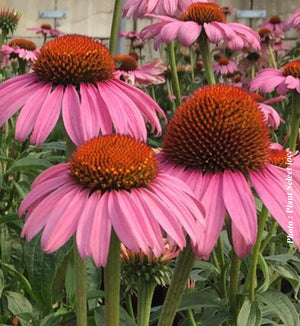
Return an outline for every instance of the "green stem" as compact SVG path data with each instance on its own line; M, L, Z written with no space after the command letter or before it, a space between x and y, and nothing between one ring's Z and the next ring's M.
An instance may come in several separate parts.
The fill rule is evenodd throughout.
M256 71L255 62L252 61L251 64L251 78L252 80L255 76Z
M234 321L233 323L235 326L237 315L238 310L237 301L237 295L239 287L239 275L241 263L241 261L236 255L234 250L232 254L231 269L229 292L230 310L234 317Z
M194 263L195 256L192 248L189 242L186 247L178 258L176 264L173 276L172 281L168 290L165 301L163 306L158 324L158 326L172 326L176 313L178 307L184 291Z
M220 261L220 268L221 278L220 276L221 282L221 296L222 298L227 297L227 293L226 278L225 261L222 238L220 234L218 241L217 251Z
M0 47L4 44L7 36L8 32L4 30L2 30L2 32L0 36Z
M277 69L277 64L273 49L269 41L268 43L268 48L271 60L271 61L273 68Z
M74 249L74 253L76 272L76 308L77 326L87 326L87 302L86 293L85 280L86 276L85 261L80 257L76 247L76 245Z
M174 93L176 97L176 103L178 106L181 102L181 92L178 74L177 71L177 65L176 60L175 47L174 42L171 42L168 46L169 63L170 63L171 72L173 84Z
M191 309L190 309L186 311L186 313L190 326L197 326L197 324L194 318L193 313Z
M105 326L119 326L119 320L120 288L120 242L117 236L114 231L112 231L110 243L110 247L107 265L104 271L105 297Z
M195 79L195 59L194 54L192 48L190 48L190 56L191 70L191 74L192 80L194 83Z
M126 301L127 311L129 315L130 315L133 320L135 320L134 310L133 309L131 297L130 293L129 292L126 296Z
M122 0L115 0L115 4L114 8L112 25L111 28L110 40L109 47L111 54L115 54L116 47L117 41L117 36L118 32L119 24L121 18Z
M216 84L216 82L213 70L213 59L210 50L210 44L208 39L206 35L201 35L200 38L199 43L200 47L200 51L202 58L205 70L205 73L208 84L212 85Z
M266 207L264 205L261 214L259 224L257 237L257 241L254 247L252 257L252 264L250 272L250 294L249 292L250 299L253 303L255 300L255 289L257 285L257 279L256 272L260 250L261 245L263 236L264 229L266 225L268 215L268 211Z
M274 237L276 235L277 231L278 223L274 220L272 223L271 227L266 237L262 243L261 245L260 252L263 253L273 236Z
M154 284L148 283L144 283L139 285L138 290L138 296L137 317L137 326L148 326L149 324L152 300L155 288L155 282Z
M290 127L291 131L290 138L289 146L291 151L295 152L297 145L297 140L299 131L300 115L300 94L295 91L294 92L293 97L293 101L291 109L291 116Z

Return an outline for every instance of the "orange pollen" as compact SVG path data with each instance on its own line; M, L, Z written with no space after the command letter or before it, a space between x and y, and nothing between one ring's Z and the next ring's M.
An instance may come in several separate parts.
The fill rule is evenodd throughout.
M113 59L107 48L101 43L90 37L73 34L53 39L46 43L41 49L37 59L33 64L32 68L41 80L50 81L56 85L60 84L65 85L69 84L78 85L81 83L95 83L104 80L111 79L115 70L115 64Z
M133 56L129 55L116 55L113 57L116 64L117 70L128 71L126 72L136 70L138 67L136 59Z
M81 146L77 149L69 163L71 174L79 183L93 191L99 191L103 192L111 190L120 190L122 189L129 190L133 188L146 187L156 176L158 172L158 162L154 157L155 154L150 147L128 136L114 135L109 135L92 139Z
M270 35L271 34L271 30L267 28L263 27L264 28L260 28L258 32L260 36L261 37L265 37Z
M288 163L287 158L288 158L286 150L282 149L270 149L269 153L268 154L268 161L270 164L278 166L284 168L289 167L287 166L291 163Z
M256 93L253 93L249 94L255 102L260 103L264 102L264 97L260 94Z
M218 63L221 65L225 65L225 66L229 64L230 60L230 59L226 57L222 57L220 58Z
M218 22L222 22L225 23L226 21L226 16L224 13L223 9L221 7L214 3L207 3L197 2L199 3L194 3L189 6L183 14L181 18L181 20L186 21L193 21L198 23L202 25L205 23L209 23L214 21Z
M275 24L280 24L282 21L280 17L276 15L277 16L272 16L269 21L270 23Z
M227 170L245 172L260 169L266 164L269 150L270 140L269 132L264 122L264 118L256 103L247 92L237 87L225 85L215 85L201 88L197 90L187 99L182 103L169 123L163 143L163 150L166 154L169 161L175 164L189 168L200 169L203 173L208 172L215 173Z
M36 50L36 44L30 40L24 39L14 39L9 42L9 46L18 46L20 48L27 50L32 51Z
M296 78L300 78L300 60L296 60L291 62L290 62L285 65L282 69L282 72L284 76L288 76L290 75Z
M41 28L49 30L53 28L52 27L50 24L46 23L45 23L41 25Z

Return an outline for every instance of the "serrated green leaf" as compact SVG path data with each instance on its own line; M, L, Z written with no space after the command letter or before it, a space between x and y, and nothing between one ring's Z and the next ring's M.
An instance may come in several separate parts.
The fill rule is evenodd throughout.
M31 170L44 170L48 168L53 165L48 161L49 160L39 158L31 157L25 157L14 162L11 167L7 170L5 174L7 174L20 171Z
M274 290L269 290L263 293L257 294L257 299L269 307L271 311L279 317L284 325L289 326L299 326L299 316L295 307L293 303L291 302L289 297L282 293L278 291ZM263 316L266 317L268 316Z
M249 300L245 300L239 313L237 321L237 326L260 326L261 324L262 316L260 308L258 302L250 302Z

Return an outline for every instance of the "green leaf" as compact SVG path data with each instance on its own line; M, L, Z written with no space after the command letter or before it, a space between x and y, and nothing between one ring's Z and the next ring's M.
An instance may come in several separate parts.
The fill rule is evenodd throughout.
M295 269L289 265L287 264L284 265L273 263L271 266L274 271L275 271L284 278L290 282L294 289L294 290L296 294L299 290L300 282L300 277Z
M0 298L2 297L2 293L5 285L5 280L4 275L2 270L0 270Z
M26 192L24 190L19 184L14 181L13 180L13 184L21 199L22 199L26 196Z
M289 297L278 291L274 290L270 290L263 293L257 294L257 299L266 305L267 305L270 310L279 317L284 325L289 326L299 326L299 316L295 307L291 301L290 301Z
M245 300L239 313L237 321L237 326L260 326L261 324L262 316L260 308L258 302L250 302L249 300Z
M46 143L41 146L42 149L47 149L56 150L65 151L66 149L66 144L65 142L61 142L57 141L59 142L52 142Z
M26 266L29 281L32 285L33 290L38 299L38 304L42 305L48 308L51 308L53 302L55 290L54 287L58 270L65 258L69 253L71 246L71 242L69 242L61 248L54 253L50 254L46 254L41 250L40 245L40 236L36 236L30 243L26 243L24 247L24 258Z
M223 326L225 322L231 319L232 318L230 313L228 312L222 312L218 313L205 319L201 319L202 325L209 326Z
M134 320L130 317L126 311L126 310L121 307L120 308L120 326L136 326L136 324ZM100 326L105 325L104 312L104 307L99 307L94 310L94 315L96 326Z
M267 290L270 286L271 281L270 278L270 272L267 264L262 255L263 254L259 254L258 260L258 264L260 267L263 273L263 283L257 290L257 292L263 292Z
M282 255L266 256L263 258L267 261L275 262L274 261L282 263L290 262L288 261L300 262L300 258L292 254L280 254Z
M52 166L50 162L48 160L39 158L29 157L25 157L14 162L10 168L9 168L5 174L8 174L14 172L29 170L44 170Z

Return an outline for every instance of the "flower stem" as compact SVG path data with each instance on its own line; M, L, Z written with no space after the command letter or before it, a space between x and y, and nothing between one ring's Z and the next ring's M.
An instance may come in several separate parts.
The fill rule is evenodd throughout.
M184 291L194 263L195 256L192 248L189 242L186 247L178 258L176 264L173 276L172 281L168 290L162 310L158 324L158 326L172 326L176 313L178 307L182 296Z
M75 245L74 251L74 255L76 274L76 308L77 326L87 326L87 305L86 290L86 286L85 282L86 276L85 262L80 256ZM66 133L65 137L66 141L66 159L69 160L72 156L76 148L76 147Z
M149 324L152 300L155 288L155 283L142 283L144 284L139 284L138 291L138 296L137 317L137 326L148 326Z
M200 47L200 51L202 58L205 70L206 77L208 84L212 85L216 84L216 82L213 70L213 61L212 56L210 50L210 44L208 39L206 35L203 35L201 36L200 37L199 43Z
M108 261L106 267L104 271L105 297L105 326L119 326L119 313L120 291L120 242L117 236L114 231L112 231L110 243L110 248L108 257Z
M264 229L266 225L268 215L268 211L266 207L264 206L263 206L260 218L258 230L257 241L254 247L252 257L252 263L250 273L250 294L249 292L250 299L253 303L255 300L255 290L257 282L256 273L256 269L257 267L259 254L263 236Z
M0 36L0 49L1 47L4 43L6 39L8 32L4 30L2 30L2 32Z
M116 47L117 41L117 36L118 32L119 24L121 18L122 0L115 0L115 4L114 8L112 25L111 28L110 40L109 47L111 54L115 54Z
M237 295L239 287L239 275L241 263L241 261L236 255L234 251L233 251L232 255L231 268L230 282L229 291L230 311L234 316L234 320L233 325L235 325L236 321L238 308L237 305Z
M85 261L80 257L76 247L75 245L74 254L75 258L76 276L76 308L77 326L87 326L87 304L86 293L85 280L86 276Z
M223 242L220 234L218 241L217 252L218 256L220 259L220 270L221 278L220 276L221 282L221 296L222 298L227 297L227 293L226 278L226 270L224 254L223 246Z
M186 313L190 326L197 326L197 324L194 318L193 313L191 309L190 309L186 311Z
M273 68L277 69L277 64L273 49L269 41L268 43L268 48L271 60L271 61Z
M263 253L273 236L274 237L276 235L277 231L278 223L274 220L273 219L271 227L268 234L264 240L261 245L260 252Z
M174 42L170 42L172 43L168 44L168 50L169 60L171 71L172 79L173 83L174 93L176 97L176 103L178 106L181 102L181 92L178 74L177 71L177 67L175 49Z
M291 128L290 141L289 146L291 151L294 152L296 151L298 134L299 133L300 113L300 94L295 91L294 92L293 97L293 101L291 109L291 115L290 130Z

